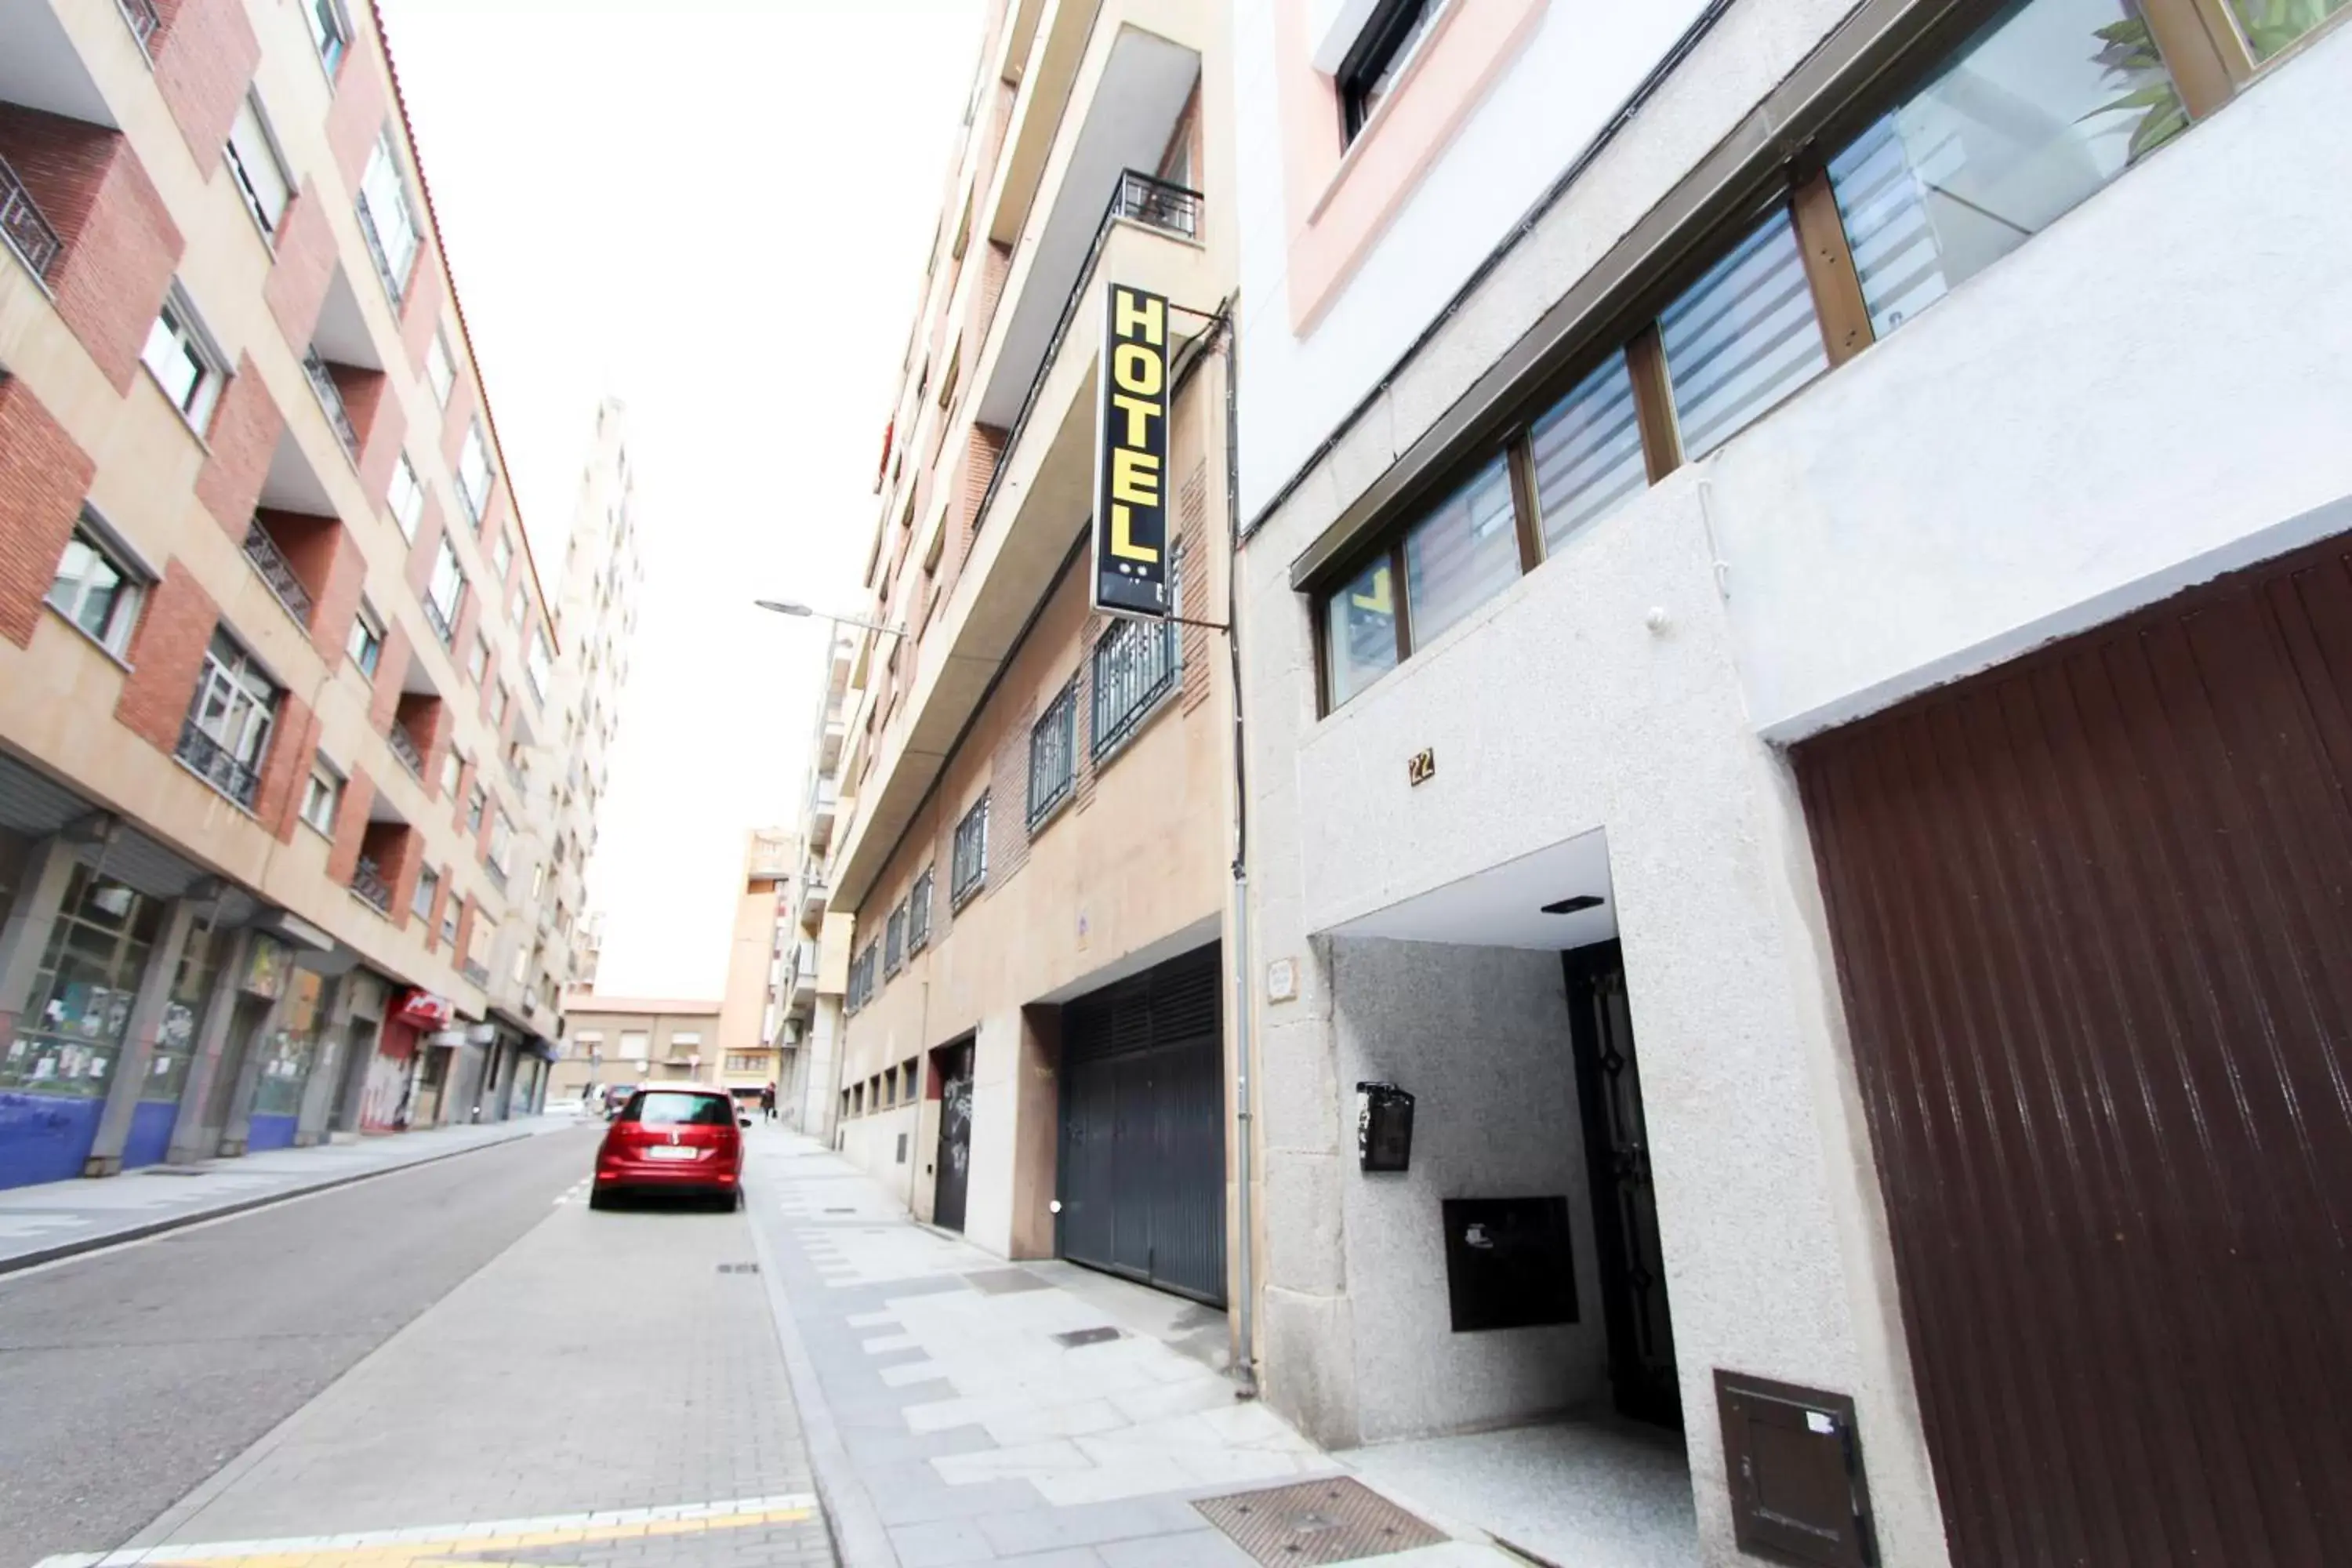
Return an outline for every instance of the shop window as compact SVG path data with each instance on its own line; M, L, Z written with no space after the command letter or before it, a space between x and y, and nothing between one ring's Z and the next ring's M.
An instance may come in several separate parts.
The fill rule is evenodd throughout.
M1579 530L1646 486L1647 471L1631 374L1623 351L1614 352L1554 406L1533 423L1528 438L1535 500L1547 552L1556 549Z
M88 513L75 528L58 565L46 598L47 604L118 659L126 656L149 580L145 574L130 563L129 557L102 537Z
M22 1013L0 1054L0 1089L33 1096L102 1100L126 1035L131 1004L160 926L162 905L128 887L76 865Z
M285 1119L281 1135L270 1135L258 1126L252 1128L252 1147L281 1146L291 1140L291 1121L297 1116L325 1022L324 979L311 971L298 969L292 972L280 1025L264 1042L262 1062L251 1107L251 1120Z
M1521 564L1507 459L1499 454L1405 534L1404 553L1412 645L1417 652L1517 577Z

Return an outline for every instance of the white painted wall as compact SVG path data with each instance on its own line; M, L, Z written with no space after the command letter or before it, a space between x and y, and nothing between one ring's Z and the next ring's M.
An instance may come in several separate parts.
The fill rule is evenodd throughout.
M1704 0L1552 0L1539 26L1306 339L1292 335L1286 301L1288 226L1283 185L1284 154L1273 60L1277 8L1267 0L1240 0L1235 8L1238 213L1242 237L1241 360L1246 382L1241 410L1241 510L1247 521L1374 384L1478 265L1595 134L1701 9ZM1346 0L1319 0L1311 9L1310 50L1338 24Z

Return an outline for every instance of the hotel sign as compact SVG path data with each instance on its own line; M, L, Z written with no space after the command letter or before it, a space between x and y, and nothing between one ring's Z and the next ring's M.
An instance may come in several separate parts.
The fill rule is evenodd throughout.
M1108 615L1159 620L1173 613L1168 594L1169 541L1167 496L1169 386L1168 301L1160 296L1113 283L1108 289L1101 362L1097 437L1097 480L1093 533L1093 607Z

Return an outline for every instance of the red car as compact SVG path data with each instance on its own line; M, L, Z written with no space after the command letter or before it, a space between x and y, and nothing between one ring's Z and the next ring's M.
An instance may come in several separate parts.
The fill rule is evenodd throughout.
M739 1205L743 1148L740 1128L751 1125L748 1118L739 1119L730 1097L718 1090L660 1088L636 1089L609 1126L600 1147L589 1203L592 1209L608 1209L619 1194L664 1193L702 1195L730 1209Z

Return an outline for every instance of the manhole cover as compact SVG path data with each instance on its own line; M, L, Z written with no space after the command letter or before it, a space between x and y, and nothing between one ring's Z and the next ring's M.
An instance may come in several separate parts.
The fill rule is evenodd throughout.
M717 1266L717 1272L723 1274L757 1274L761 1267L755 1262L740 1262L739 1263L721 1263Z
M1048 1282L1024 1270L1016 1268L977 1271L963 1275L964 1282L970 1287L987 1294L1001 1295L1052 1289Z
M1446 1535L1351 1479L1337 1479L1198 1500L1192 1506L1259 1563L1276 1568L1292 1564L1325 1564L1397 1552L1442 1542Z
M1113 1326L1098 1326L1090 1328L1055 1333L1050 1337L1066 1347L1073 1349L1116 1340L1122 1337L1122 1331Z

